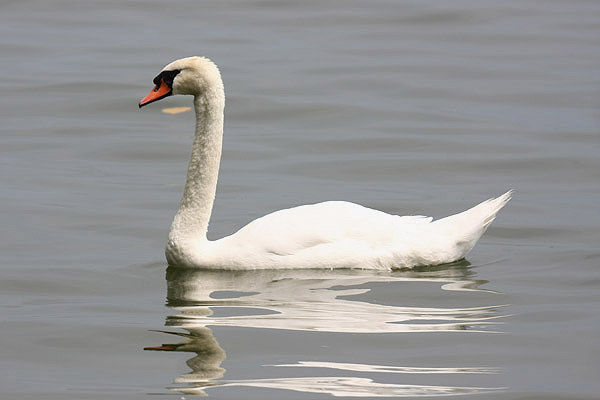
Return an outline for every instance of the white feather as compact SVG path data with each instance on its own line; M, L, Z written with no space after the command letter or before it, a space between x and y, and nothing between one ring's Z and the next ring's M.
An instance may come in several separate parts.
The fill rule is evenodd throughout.
M390 269L449 263L464 258L494 219L497 213L510 199L512 190L497 198L488 200L464 212L435 221L425 216L396 216L348 202L334 201L296 207L278 211L257 219L230 236L214 241L207 240L206 233L215 196L220 158L223 129L224 94L222 81L217 67L207 58L191 57L170 63L163 71L180 70L173 82L172 94L193 94L196 114L196 130L183 197L170 231L166 254L169 263L174 266L219 269L361 268L366 269Z

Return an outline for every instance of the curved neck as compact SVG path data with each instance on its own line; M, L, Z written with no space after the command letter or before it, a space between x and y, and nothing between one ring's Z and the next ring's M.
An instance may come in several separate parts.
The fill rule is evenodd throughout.
M216 192L222 145L224 104L225 100L222 86L207 89L201 94L194 96L194 102L196 118L195 136L191 155L188 167L185 187L179 210L174 218L169 236L170 243L178 243L189 240L206 240L206 235Z

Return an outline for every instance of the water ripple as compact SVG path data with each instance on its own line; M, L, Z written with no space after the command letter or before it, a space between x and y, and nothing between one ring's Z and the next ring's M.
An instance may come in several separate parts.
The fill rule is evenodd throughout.
M223 326L345 333L380 333L420 331L442 331L487 330L498 323L500 305L473 307L411 307L377 304L351 298L369 292L370 288L354 288L358 286L378 282L400 282L439 283L444 290L466 290L477 291L476 283L463 277L448 277L414 276L395 274L384 275L359 273L352 271L339 272L331 271L275 271L243 273L237 272L183 271L173 269L168 271L168 302L179 314L168 318L167 325L185 328L200 326ZM214 299L214 293L228 293L230 297Z
M347 377L299 377L295 378L262 379L243 381L238 381L222 383L219 387L228 387L237 386L292 390L307 393L327 394L337 397L405 397L428 396L440 396L478 394L496 392L504 388L488 388L418 385L411 385L376 382L369 378ZM196 387L185 389L179 388L175 389L185 394L205 394L203 388Z
M171 269L167 271L167 304L178 314L167 317L166 325L187 331L158 331L183 338L182 342L145 348L146 350L190 352L197 354L186 362L191 371L176 378L170 390L189 395L206 395L205 390L214 387L254 387L351 397L390 397L459 395L494 392L502 389L455 385L428 385L405 383L390 383L390 378L397 374L436 375L492 374L499 371L492 368L468 366L430 367L367 364L333 361L300 361L262 366L267 374L270 368L277 368L278 374L284 369L305 368L315 375L310 377L265 377L248 380L223 380L227 370L220 366L227 356L209 327L242 327L247 328L360 334L440 332L493 332L490 327L499 324L501 305L470 307L430 307L387 305L366 301L364 297L372 288L363 286L380 283L405 284L434 284L444 291L488 292L479 288L482 281L473 280L467 262L440 269L428 268L397 273L385 273L366 271L194 271ZM322 370L336 370L341 376L328 376L321 374Z

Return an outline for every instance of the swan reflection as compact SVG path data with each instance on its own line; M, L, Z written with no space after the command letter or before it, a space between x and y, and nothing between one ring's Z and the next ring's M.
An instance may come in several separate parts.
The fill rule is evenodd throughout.
M505 388L484 388L447 386L413 385L386 383L378 383L369 378L347 377L301 377L295 378L260 379L245 381L239 381L221 384L220 387L232 387L236 386L292 390L307 393L327 394L339 397L397 397L440 396L478 394L496 392ZM203 388L194 388L178 389L182 394L199 395L205 395Z
M378 282L433 282L448 290L477 290L477 282L466 279L464 275L454 276L460 269L445 271L427 270L419 276L418 272L404 273L371 273L364 271L278 271L274 270L246 272L234 271L197 271L169 269L167 273L168 289L168 305L179 311L180 315L169 317L167 325L180 327L213 326L227 326L346 333L381 333L423 331L447 331L484 329L496 322L498 306L487 306L471 308L408 307L384 305L356 300L349 297L367 293L370 289L353 287Z
M220 366L226 356L208 326L218 326L343 333L385 333L459 331L491 331L500 316L499 305L461 308L443 307L410 307L372 303L361 299L370 289L363 286L374 283L406 282L434 283L444 290L484 291L478 287L486 281L472 280L467 262L444 268L434 268L397 272L298 270L290 271L274 270L252 271L203 271L168 268L167 273L167 305L179 314L167 317L166 326L186 330L187 333L159 331L185 338L181 343L145 348L149 350L193 352L197 355L186 362L192 371L174 380L177 386L169 389L186 394L205 394L204 389L211 386L238 386L287 389L310 393L328 393L335 396L386 396L391 397L479 393L498 389L451 386L433 386L380 383L364 377L315 377L239 380L233 381L221 380L226 371ZM309 368L321 371L334 370L357 373L414 374L487 374L496 372L488 368L455 367L451 368L427 368L358 364L300 360L296 363L270 366L289 369L291 374L294 368Z

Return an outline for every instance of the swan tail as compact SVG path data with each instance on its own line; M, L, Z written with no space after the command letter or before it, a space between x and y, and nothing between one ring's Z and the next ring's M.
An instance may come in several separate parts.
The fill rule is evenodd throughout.
M463 212L440 219L431 223L431 228L451 241L454 250L452 255L453 261L464 258L473 247L494 220L498 212L505 206L512 196L514 190L511 190L496 198L489 199Z

